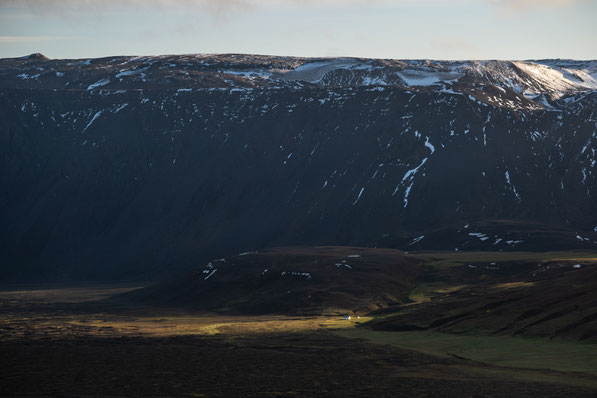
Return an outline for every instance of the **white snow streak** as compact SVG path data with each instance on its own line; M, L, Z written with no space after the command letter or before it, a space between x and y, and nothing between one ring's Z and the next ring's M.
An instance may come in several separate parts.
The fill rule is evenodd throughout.
M103 79L99 81L88 86L87 90L92 90L98 87L100 87L106 85L110 83L110 80L108 79Z
M219 269L214 269L203 279L205 280L209 279L211 276L215 274L215 272Z
M89 123L86 126L83 130L82 133L84 133L92 124L102 113L104 111L98 111L93 117Z
M364 187L362 187L359 193L357 198L353 203L352 205L354 206L359 200L361 197L364 191Z

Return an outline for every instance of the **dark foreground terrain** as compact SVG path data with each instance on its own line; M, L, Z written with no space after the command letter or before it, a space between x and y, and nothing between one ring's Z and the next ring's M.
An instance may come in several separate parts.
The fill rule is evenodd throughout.
M368 327L369 316L345 321L341 316L298 316L270 315L240 316L192 313L185 310L137 306L116 306L113 302L99 299L121 294L138 286L105 286L38 290L14 289L0 292L0 396L184 396L207 397L485 397L594 397L597 393L597 346L577 341L552 341L506 336L460 335L443 334L438 332L398 332L376 331ZM413 297L419 296L419 290L413 290ZM490 352L479 347L493 349L493 358ZM393 312L389 319L395 320L397 315Z
M90 396L199 396L211 397L234 396L256 397L273 396L335 396L340 397L363 396L380 397L446 396L451 397L476 396L525 396L596 396L597 380L593 377L549 371L524 372L457 359L443 359L412 351L345 338L326 331L257 334L248 336L184 336L157 338L143 337L99 338L79 336L55 340L23 341L2 344L2 386L0 392L3 396L29 395Z

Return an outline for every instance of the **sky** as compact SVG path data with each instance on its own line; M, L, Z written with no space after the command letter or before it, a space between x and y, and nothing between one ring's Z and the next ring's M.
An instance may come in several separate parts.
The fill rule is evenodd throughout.
M121 55L149 55L195 53L241 53L323 57L341 56L404 59L533 59L554 58L597 59L597 0L30 0L0 0L0 57L16 57L39 52L51 58L82 58Z

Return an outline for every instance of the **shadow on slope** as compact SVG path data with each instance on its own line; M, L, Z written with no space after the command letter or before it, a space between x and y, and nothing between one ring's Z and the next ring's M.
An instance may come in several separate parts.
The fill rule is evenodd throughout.
M418 330L430 330L455 333L536 336L597 342L597 256L586 253L572 253L428 253L415 255L425 262L424 271L418 281L416 289L411 292L411 303L388 311L377 311L382 317L375 320L370 324L375 330L401 331Z
M245 253L228 258L213 261L201 268L174 280L146 288L117 297L117 299L138 304L179 307L193 310L253 314L283 313L290 314L323 314L352 312L361 314L400 303L414 286L414 280L420 273L419 260L396 250L347 247L277 248L261 252Z

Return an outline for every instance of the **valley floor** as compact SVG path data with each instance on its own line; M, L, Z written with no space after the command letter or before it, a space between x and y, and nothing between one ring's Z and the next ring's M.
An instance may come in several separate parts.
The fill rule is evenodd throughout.
M363 325L369 318L347 321L339 317L295 317L273 316L238 317L215 315L201 315L139 307L126 309L95 301L135 287L117 286L36 290L0 291L0 396L102 396L291 397L425 397L458 397L595 396L597 392L597 346L593 344L548 342L544 340L508 337L457 336L433 332L396 332L374 331Z

